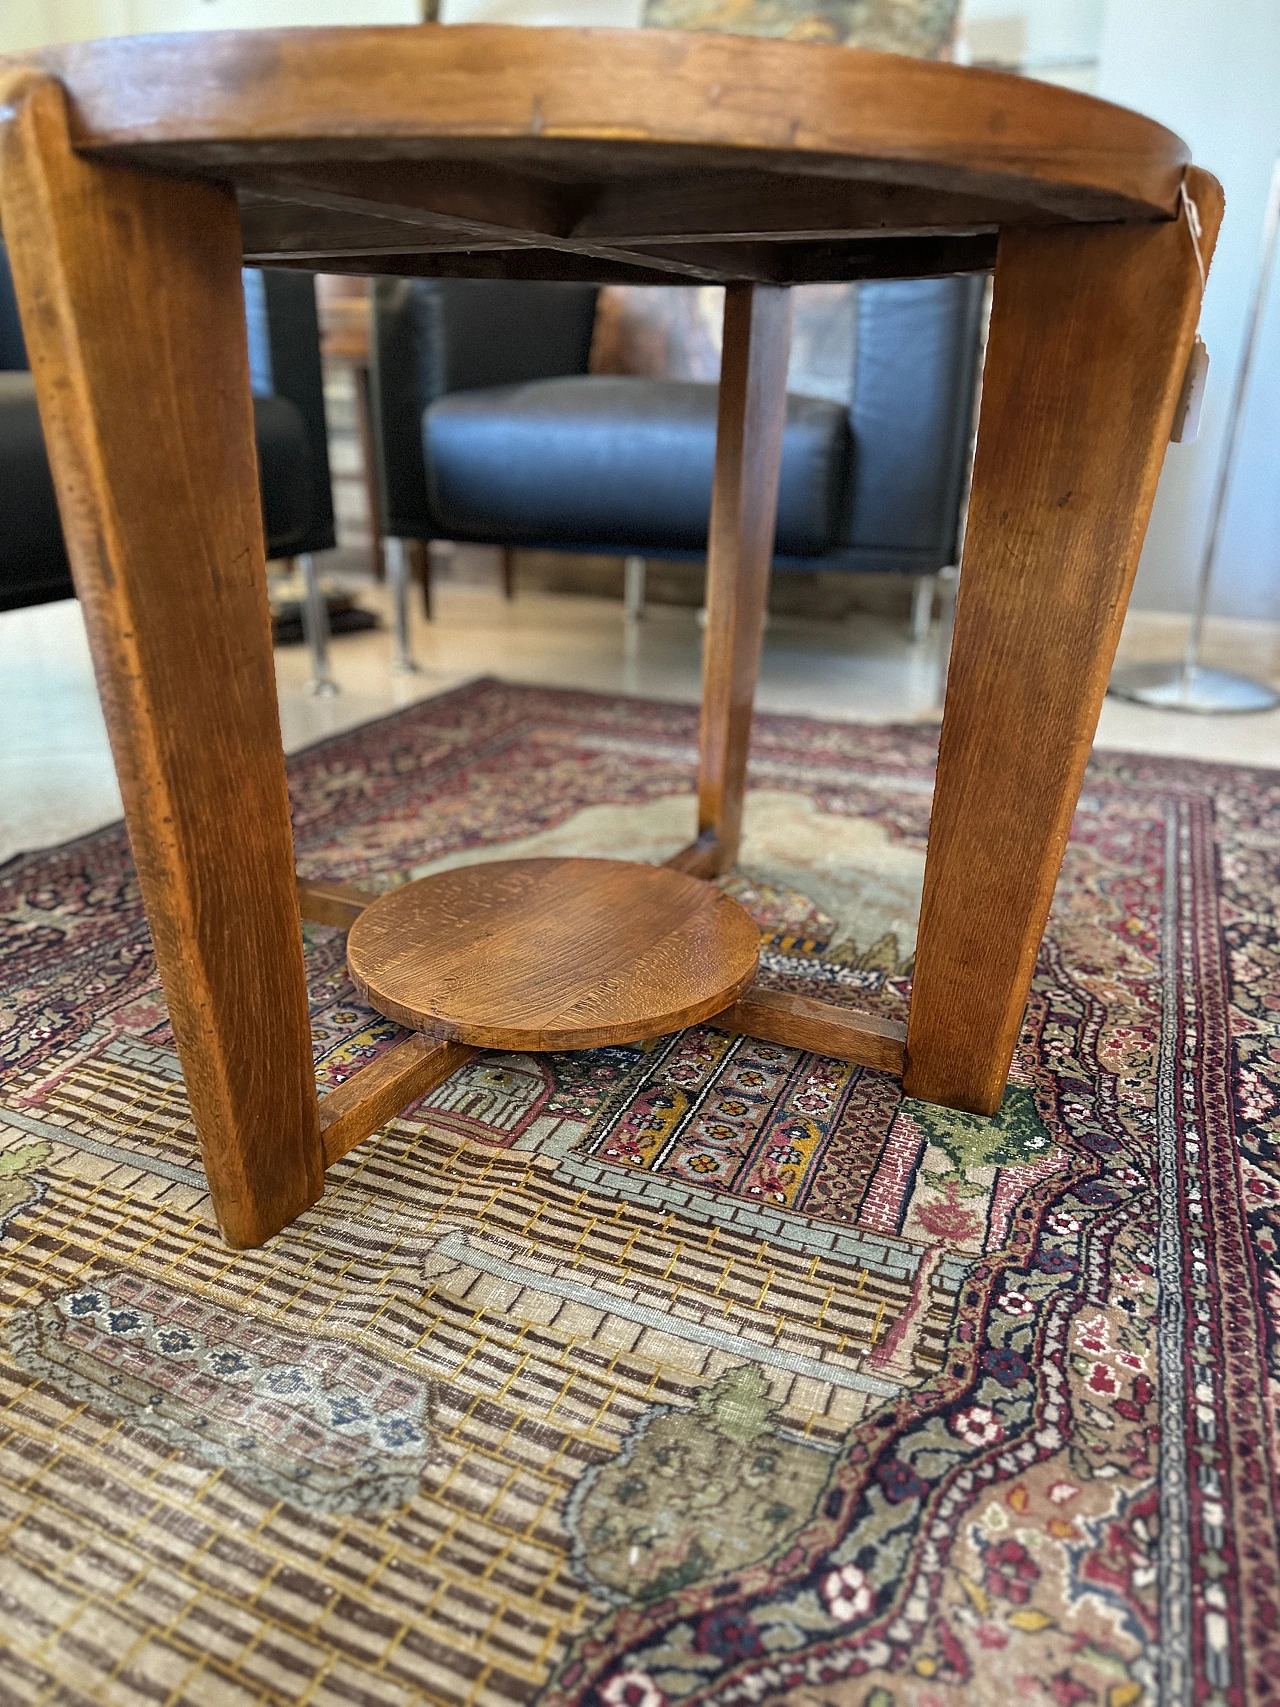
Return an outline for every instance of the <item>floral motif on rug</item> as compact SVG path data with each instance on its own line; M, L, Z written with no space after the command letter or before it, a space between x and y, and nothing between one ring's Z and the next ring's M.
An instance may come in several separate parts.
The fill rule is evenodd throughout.
M1244 1706L1280 1695L1276 1486L1280 1319L1276 877L1280 776L1101 754L1088 774L1002 1111L989 1121L906 1100L892 1077L701 1027L640 1045L552 1057L482 1055L331 1170L322 1202L260 1252L229 1253L218 1240L124 836L118 826L0 870L0 1314L0 1503L7 1527L0 1581L0 1682L13 1699L690 1707L786 1700L791 1707ZM569 851L660 860L688 839L697 723L692 709L481 682L310 749L290 763L300 867L377 888L477 858ZM933 732L757 718L743 861L725 882L761 925L763 976L778 987L897 1016L906 1011L931 788ZM395 1042L400 1032L354 1000L339 932L307 926L307 960L321 1094Z

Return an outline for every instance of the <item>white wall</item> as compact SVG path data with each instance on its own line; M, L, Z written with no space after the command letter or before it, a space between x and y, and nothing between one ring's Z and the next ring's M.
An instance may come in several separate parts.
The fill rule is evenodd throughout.
M273 26L336 24L412 23L421 21L420 0L0 0L0 52L18 51L75 40L158 31L243 28Z
M444 23L515 23L544 26L604 27L639 27L644 9L644 0L441 0L440 20Z
M44 45L50 38L49 6L46 0L6 0L0 7L0 51L6 52L21 51Z
M1280 150L1280 4L1275 0L1107 0L1097 93L1146 113L1171 127L1189 143L1196 161L1216 174L1225 185L1227 210L1201 319L1212 363L1200 439L1192 446L1170 446L1134 597L1134 605L1171 610L1189 610L1207 523L1207 514L1257 266L1264 205L1273 161ZM1218 562L1213 609L1223 615L1280 619L1280 289L1280 282L1271 289Z
M266 0L162 0L126 0L134 14L129 33L175 30L237 29L307 25L417 24L422 16L419 0ZM101 4L103 0L74 0L79 4ZM67 0L54 0L54 4L65 4Z
M1093 69L1103 28L1104 0L963 0L961 34L969 43L969 59L990 59L1023 64L1034 74L1073 69Z

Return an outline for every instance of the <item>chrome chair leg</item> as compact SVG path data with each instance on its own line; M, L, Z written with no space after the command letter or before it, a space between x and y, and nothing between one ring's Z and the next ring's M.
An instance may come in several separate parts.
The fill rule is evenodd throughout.
M933 605L938 576L933 575L922 575L914 578L910 622L910 636L913 641L921 641L927 637L932 623Z
M331 673L328 660L329 625L327 605L320 587L312 555L304 552L296 560L304 583L304 595L301 606L303 634L311 658L312 676L307 691L316 697L334 697L340 690Z
M385 549L387 580L392 609L393 654L392 671L399 674L420 673L420 666L413 660L411 645L408 604L410 575L405 543L401 538L391 537L386 540Z
M950 566L939 571L936 577L940 609L940 624L938 657L937 704L940 708L944 703L955 622L956 605L960 572L958 567Z
M645 615L646 561L644 557L635 555L624 558L624 616L631 621L639 620Z

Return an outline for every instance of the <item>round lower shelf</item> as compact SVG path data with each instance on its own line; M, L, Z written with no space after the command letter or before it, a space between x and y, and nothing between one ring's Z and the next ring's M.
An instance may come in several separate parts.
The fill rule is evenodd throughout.
M511 1050L569 1050L638 1041L707 1019L732 1004L754 979L759 951L759 929L742 907L709 883L669 869L630 862L580 858L542 858L483 863L442 872L395 889L365 908L348 933L348 966L357 990L377 1011L408 1027L481 1047Z

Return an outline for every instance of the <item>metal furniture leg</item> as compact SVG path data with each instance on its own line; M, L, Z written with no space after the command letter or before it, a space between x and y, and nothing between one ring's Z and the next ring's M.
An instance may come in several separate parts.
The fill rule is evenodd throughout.
M385 541L385 558L392 619L393 653L392 669L395 673L404 674L420 673L420 667L413 659L408 605L410 574L405 543L401 538L391 537Z
M327 604L319 585L312 553L303 553L296 559L304 584L304 596L301 607L303 633L311 660L312 674L307 691L316 697L334 697L340 690L331 673L328 655L328 646L330 633Z
M646 562L645 557L632 555L624 559L624 614L627 619L638 622L645 614Z
M922 575L913 578L912 600L910 619L910 637L914 643L926 639L932 624L934 598L937 587L938 577L934 575Z

